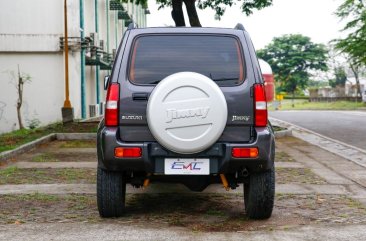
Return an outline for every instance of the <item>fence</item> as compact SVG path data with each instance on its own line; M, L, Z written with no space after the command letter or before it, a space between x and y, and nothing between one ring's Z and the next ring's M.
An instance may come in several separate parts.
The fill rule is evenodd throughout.
M345 96L343 97L311 97L309 98L309 102L328 102L345 101L358 102L362 102L362 98L361 97L357 97Z

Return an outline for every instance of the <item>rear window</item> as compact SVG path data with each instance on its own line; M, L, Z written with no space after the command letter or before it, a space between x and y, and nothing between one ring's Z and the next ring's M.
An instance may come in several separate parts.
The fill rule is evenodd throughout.
M233 37L223 36L211 36L193 35L185 36L179 35L173 36L159 35L157 36L143 36L136 39L131 54L129 74L130 81L135 84L156 84L167 76L177 72L188 71L200 73L216 81L218 85L223 86L237 85L243 82L245 73L243 67L243 61L240 46L237 39Z

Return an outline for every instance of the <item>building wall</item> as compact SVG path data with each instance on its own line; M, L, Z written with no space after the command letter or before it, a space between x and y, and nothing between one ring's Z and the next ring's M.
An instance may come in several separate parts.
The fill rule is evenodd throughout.
M35 0L31 1L23 0L16 0L12 1L1 1L0 12L0 102L3 103L0 112L0 133L12 130L18 128L16 109L16 104L18 96L16 87L18 64L21 73L31 76L31 81L24 85L24 99L22 109L23 123L26 127L27 122L37 119L41 120L43 124L61 120L61 114L60 109L63 103L63 93L64 86L62 81L63 77L63 56L59 49L59 37L62 36L62 30L63 26L62 21L62 2L55 0ZM44 7L36 9L36 5ZM45 21L45 19L51 19L54 21ZM48 11L42 11L43 8Z
M16 87L17 79L17 66L19 65L21 72L29 74L32 79L24 84L23 97L24 99L22 109L23 121L25 125L30 121L37 119L41 120L46 124L52 122L61 120L60 107L63 103L63 91L56 91L64 88L64 84L52 76L63 76L63 70L58 67L64 65L60 54L52 54L48 53L36 54L13 53L11 54L2 54L0 57L0 67L6 71L1 73L0 101L6 104L0 119L1 125L0 130L3 131L17 129L17 122L16 105L18 96Z
M64 55L60 47L60 37L64 36L63 16L64 12L64 0L14 0L10 1L0 0L0 133L7 132L18 128L16 111L17 91L15 85L17 79L11 75L17 73L18 64L22 73L31 76L31 82L24 84L24 100L22 108L23 121L26 127L28 122L37 119L43 125L62 120L61 111L65 98L65 90ZM98 14L99 40L104 40L106 52L108 49L110 53L117 48L125 29L123 21L117 19L117 11L109 11L109 0L97 0ZM69 74L70 100L74 111L75 119L82 119L81 92L81 50L70 48L69 57ZM89 105L97 105L97 87L96 66L85 66L85 104L86 118L89 118ZM80 37L80 0L68 0L68 37ZM95 0L84 0L84 33L86 37L96 32L95 19ZM104 77L111 72L107 70L99 70L100 103L105 100L105 92L103 88ZM127 3L130 13L139 11L141 17L144 10L140 7L133 7L132 3ZM134 15L140 26L144 26L141 18L136 18L136 13ZM109 38L107 38L107 20L109 20Z
M357 94L357 88L356 81L355 77L348 77L346 82L345 85L345 94L348 96L356 96ZM366 78L362 77L359 78L360 84L361 93L365 92L366 88L365 89L366 83Z

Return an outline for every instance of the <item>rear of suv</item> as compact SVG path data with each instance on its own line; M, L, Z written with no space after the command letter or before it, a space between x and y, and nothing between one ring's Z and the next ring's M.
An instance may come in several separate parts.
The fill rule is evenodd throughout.
M146 187L149 183L160 182L182 183L193 191L203 191L209 184L220 183L227 189L236 189L242 182L244 189L244 208L249 218L260 219L270 218L273 209L275 189L274 158L275 148L273 131L268 121L263 79L254 49L249 36L242 25L238 24L234 29L206 28L134 28L132 24L124 35L117 54L111 76L106 81L107 93L105 115L99 126L97 137L98 167L97 176L97 200L99 213L103 217L117 217L124 214L126 187L128 183L137 188Z

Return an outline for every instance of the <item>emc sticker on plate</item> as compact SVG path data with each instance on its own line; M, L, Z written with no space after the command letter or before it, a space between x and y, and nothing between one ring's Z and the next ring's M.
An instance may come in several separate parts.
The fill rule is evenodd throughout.
M165 161L165 174L170 175L209 175L210 170L209 165L210 167L210 160L208 159L199 159L191 158L193 159L183 158L166 158Z

